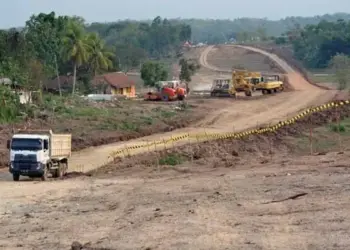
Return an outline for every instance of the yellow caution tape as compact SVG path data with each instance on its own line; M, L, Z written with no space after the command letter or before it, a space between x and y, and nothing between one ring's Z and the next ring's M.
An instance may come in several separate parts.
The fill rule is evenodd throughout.
M235 133L223 133L221 134L217 133L213 133L209 134L205 132L206 133L191 134L189 133L172 137L166 140L157 141L149 142L146 144L128 146L123 149L118 150L113 152L110 156L114 158L120 156L124 155L125 156L130 154L130 150L134 150L146 147L156 147L156 145L172 143L186 139L195 139L199 142L199 139L207 139L205 140L214 139L228 139L232 138L235 139L245 137L250 135L266 133L275 131L287 125L293 124L297 121L301 119L310 114L322 111L326 109L342 106L350 104L350 99L345 101L333 102L325 104L315 107L307 109L291 118L286 120L272 126L268 126L264 128L249 130L243 132Z

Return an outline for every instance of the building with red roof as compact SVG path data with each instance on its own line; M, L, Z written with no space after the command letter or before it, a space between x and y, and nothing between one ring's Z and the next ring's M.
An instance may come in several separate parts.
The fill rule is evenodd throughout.
M102 94L125 95L123 96L130 97L136 97L135 82L128 77L125 73L121 72L112 72L114 73L109 73L97 76L93 79L93 84L96 90Z

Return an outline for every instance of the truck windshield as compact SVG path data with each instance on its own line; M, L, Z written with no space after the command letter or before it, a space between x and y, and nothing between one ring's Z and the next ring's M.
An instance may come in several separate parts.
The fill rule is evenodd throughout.
M12 139L11 145L11 149L14 150L23 150L38 151L43 149L42 142L42 140L40 139Z

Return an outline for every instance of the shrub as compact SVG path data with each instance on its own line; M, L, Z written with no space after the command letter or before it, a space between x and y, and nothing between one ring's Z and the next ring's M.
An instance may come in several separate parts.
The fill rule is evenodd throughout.
M11 91L11 89L6 86L1 86L0 84L0 96L1 100L0 107L1 105L0 112L0 123L7 123L15 121L19 115L21 110L21 105L19 100L19 96L15 93Z
M171 154L168 154L159 159L159 165L167 165L174 166L182 164L185 160L182 156L174 153L169 153Z
M330 126L331 131L336 132L345 132L346 130L345 126L342 124L331 124L331 128Z

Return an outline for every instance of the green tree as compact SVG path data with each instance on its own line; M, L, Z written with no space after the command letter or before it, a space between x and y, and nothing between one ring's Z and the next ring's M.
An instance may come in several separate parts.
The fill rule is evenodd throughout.
M335 22L322 21L316 25L309 25L302 29L294 30L293 35L289 37L293 44L294 51L297 58L301 60L307 67L314 68L324 68L328 66L331 59L338 53L342 53L346 55L350 55L350 22L346 22L343 20L339 20Z
M84 27L80 23L73 20L69 20L65 34L63 38L63 55L67 61L71 61L73 64L73 83L72 94L76 93L75 92L77 76L77 68L81 66L88 61L89 57L89 51L91 51L91 47L89 45L88 37L85 32Z
M13 93L9 87L5 86L4 86L0 84L0 101L1 105L0 114L0 123L5 123L12 122L16 119L19 114L21 105L20 104L19 98L17 94Z
M13 58L7 58L7 59L0 62L0 76L9 78L12 82L14 84L20 85L24 87L28 82L28 72L27 70L23 68L19 62Z
M189 89L188 85L191 81L193 79L191 79L192 77L200 67L200 66L197 61L196 61L192 59L187 59L182 58L179 62L180 67L181 65L180 75L179 77L182 82L183 80L186 84L187 93L188 91L189 93Z
M163 81L167 80L168 76L168 73L163 64L153 61L148 61L143 64L141 68L141 77L144 82L145 85L151 87L157 87L156 84L159 81Z
M103 40L99 37L97 33L90 33L88 36L87 42L89 43L89 57L88 61L94 76L95 76L102 70L107 70L113 67L113 64L111 58L115 55L107 49Z
M63 33L68 23L69 18L66 16L60 16L56 17L55 12L48 13L50 14L41 13L38 15L33 15L26 23L26 38L31 45L33 46L35 53L36 58L43 63L45 73L51 77L53 71L55 73L59 82L59 76L60 53L63 49L63 43L62 39ZM62 95L60 83L58 82L60 95L61 93Z
M335 73L339 86L339 90L343 90L348 88L350 83L350 57L344 54L336 54L332 59L330 63L330 66L334 69Z

